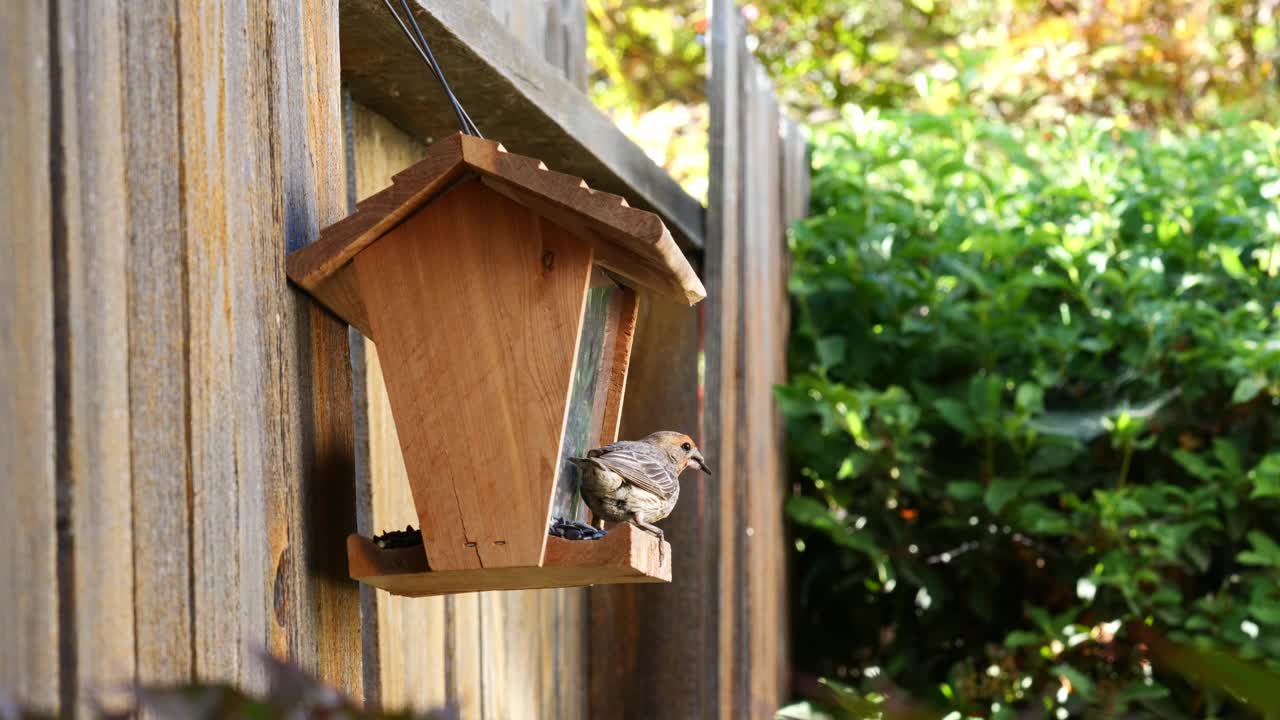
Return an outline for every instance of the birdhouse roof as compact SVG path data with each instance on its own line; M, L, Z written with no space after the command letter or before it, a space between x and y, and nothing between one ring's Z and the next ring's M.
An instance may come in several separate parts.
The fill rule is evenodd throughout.
M691 306L705 297L705 288L657 214L630 207L621 196L593 190L580 178L552 171L537 159L510 153L499 143L459 133L433 144L424 159L394 176L392 185L357 204L356 212L322 230L317 241L288 255L287 275L304 288L336 305L345 305L340 271L360 252L459 181L476 178L489 187L593 243L595 262L637 286L657 291ZM363 318L346 318L360 329Z

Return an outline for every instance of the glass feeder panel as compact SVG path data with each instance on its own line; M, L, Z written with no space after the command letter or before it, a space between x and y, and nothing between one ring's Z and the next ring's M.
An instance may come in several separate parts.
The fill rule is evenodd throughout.
M564 439L560 452L555 494L553 499L552 519L585 520L585 511L579 495L580 470L567 459L584 456L587 451L598 446L600 430L596 422L603 412L601 407L607 400L602 388L598 390L598 378L605 363L606 345L613 344L607 328L612 306L620 298L620 289L612 281L594 282L588 291L584 313L582 334L572 382Z

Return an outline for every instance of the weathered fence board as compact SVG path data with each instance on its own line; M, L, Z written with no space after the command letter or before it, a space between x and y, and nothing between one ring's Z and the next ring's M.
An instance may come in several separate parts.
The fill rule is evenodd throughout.
M586 15L582 0L486 0L489 10L505 28L535 54L562 72L568 81L580 90L585 90L588 72L586 57Z
M786 381L785 346L788 327L784 226L807 201L807 179L795 174L805 153L803 136L787 129L765 71L746 48L744 22L733 0L714 0L711 39L711 167L706 262L708 292L706 353L707 385L704 430L716 462L728 469L716 487L719 571L714 592L719 609L714 715L721 717L768 717L788 694L788 655L785 534L781 509L784 491L783 428L772 387Z
M4 121L0 123L0 225L7 229L0 245L0 461L0 525L12 536L0 552L0 573L8 590L0 593L0 687L12 693L17 700L47 711L59 705L57 546L55 534L55 477L56 467L54 298L53 294L51 164L51 89L48 82L53 50L46 2L26 2L7 9L0 31L0 97L5 98Z
M133 677L135 664L129 412L126 161L123 150L124 123L122 69L123 47L121 7L111 3L59 3L57 7L57 58L61 81L56 143L62 148L60 216L53 234L60 355L59 430L65 437L59 460L59 481L65 489L70 523L70 570L61 593L74 610L64 614L64 650L75 652L74 684L78 714L93 712L95 696L109 707L119 706L121 686ZM63 676L64 690L72 684L72 676Z
M353 443L353 406L347 326L287 285L284 274L284 253L314 241L320 228L347 215L347 174L340 83L337 0L279 1L261 31L273 40L270 73L275 83L266 99L269 113L256 127L274 131L269 147L279 150L271 193L277 203L261 245L255 269L270 309L261 316L263 368L295 381L278 384L264 416L268 430L280 427L282 440L265 476L268 544L270 548L265 579L276 591L265 609L271 619L270 649L316 673L319 678L358 699L363 693L359 586L347 577L345 539L356 524ZM271 318L282 316L286 322L271 326Z
M5 484L15 522L33 540L4 555L5 571L28 579L0 595L7 618L0 684L39 706L86 714L100 702L117 705L130 682L210 678L263 688L266 680L253 654L268 647L309 667L342 689L361 695L360 619L356 584L345 578L344 531L354 523L350 380L345 327L294 295L283 278L283 254L346 212L338 86L337 9L333 2L147 0L134 3L67 3L21 10L5 28L3 87L22 112L7 108L3 160L4 218L19 227L3 272L5 361L4 400Z
M183 0L178 12L184 21L178 26L179 77L182 138L180 165L185 173L182 197L182 226L187 288L187 353L189 393L189 462L194 668L198 677L239 682L244 640L239 590L239 536L228 531L239 526L235 394L226 391L235 386L231 365L236 343L232 331L231 279L234 272L229 260L225 155L235 150L220 130L226 122L222 88L224 15L221 3Z
M125 6L126 168L128 193L129 422L132 471L133 557L135 572L135 617L145 619L135 627L137 647L147 649L137 654L137 679L150 683L182 681L190 677L193 669L191 634L192 615L187 432L187 395L185 245L182 232L181 149L177 38L170 30L177 22L176 0L140 0Z

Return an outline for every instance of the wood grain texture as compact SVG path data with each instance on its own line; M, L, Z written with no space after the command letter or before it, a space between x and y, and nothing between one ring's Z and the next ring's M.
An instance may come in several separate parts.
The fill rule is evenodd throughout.
M606 356L602 362L597 382L596 397L604 398L603 402L596 403L595 411L598 415L592 425L597 447L617 441L622 415L622 410L630 360L639 310L639 297L635 290L620 285L619 294L609 309L604 342Z
M346 214L336 43L336 7L330 3L248 2L219 3L188 0L178 10L181 104L184 236L187 256L192 517L193 646L196 674L261 690L266 684L255 655L264 648L302 664L330 683L358 696L361 684L358 588L341 576L344 536L354 525L350 381L345 327L290 291L283 274L283 254L315 238L320 226Z
M301 3L280 0L262 31L270 33L272 53L271 114L258 127L275 129L272 145L280 155L273 167L277 202L272 218L277 222L264 237L257 272L265 297L279 299L278 311L285 321L272 326L270 309L264 319L264 367L286 379L267 402L266 429L280 431L280 450L262 455L271 470L264 474L265 547L269 548L263 580L271 590L263 593L271 617L267 646L315 673L319 679L353 697L362 697L359 588L344 572L344 535L355 530L357 516L354 478L352 396L347 327L287 287L283 254L316 241L320 228L348 215L336 0L307 0Z
M743 559L748 569L742 611L748 633L748 655L738 659L749 667L744 711L753 716L773 712L786 698L787 689L779 684L789 651L780 600L786 580L782 512L782 441L780 420L771 388L787 380L781 354L787 340L781 332L787 298L781 279L781 255L784 236L781 221L782 177L780 169L779 113L772 86L763 67L753 61L744 79L748 84L745 138L750 148L745 155L753 166L746 174L747 214L743 272L745 287L743 306L753 310L746 314L745 339L753 350L743 354L746 406L744 420L752 426L746 458L751 469L744 528Z
M118 4L58 4L57 26L61 116L56 139L62 153L61 240L57 259L65 293L59 319L60 346L66 348L64 381L58 388L65 456L60 468L68 492L71 529L75 539L69 574L71 586L59 590L73 602L75 671L74 698L77 714L93 713L99 704L119 709L127 700L122 687L134 677L135 655L129 411L128 292L128 259L126 167L124 152L123 19Z
M590 718L706 717L713 624L719 610L706 590L717 559L703 548L712 526L707 523L707 489L720 479L719 458L708 453L708 461L718 474L712 479L691 471L683 476L680 500L671 516L661 523L671 548L672 581L669 585L597 587L590 589ZM620 436L631 440L663 428L695 433L698 423L698 325L696 312L656 296L641 297Z
M177 4L174 0L143 0L125 5L125 81L128 124L126 138L128 201L129 421L133 482L133 547L135 616L144 620L137 625L137 678L144 683L171 683L189 680L192 674L189 490L187 429L186 262L182 230L180 107L178 101L178 62L176 42Z
M703 417L704 449L717 472L707 503L711 527L704 547L715 562L708 572L707 596L717 610L700 717L768 717L788 695L788 653L785 536L782 514L784 472L782 423L771 389L786 379L785 348L789 325L786 286L785 224L805 212L808 176L803 137L784 121L767 76L746 48L744 23L734 1L715 1L711 42L711 167L706 264L709 299L706 308L706 397Z
M187 331L191 553L192 650L195 675L204 679L236 682L251 672L241 646L252 640L241 631L242 614L239 590L239 523L239 485L236 396L226 390L235 386L232 363L236 342L233 330L233 269L228 227L227 159L239 145L228 145L225 133L228 113L223 77L227 51L219 39L226 33L237 34L245 25L224 14L223 3L184 0L177 11L183 21L177 26L180 78L181 166L184 170L182 210L188 286Z
M47 538L55 524L55 480L57 443L55 425L53 238L50 164L52 88L50 73L52 46L47 2L30 2L9 8L0 30L0 95L6 99L0 131L0 225L22 232L7 232L0 242L0 368L0 487L0 525L21 538ZM20 703L44 711L56 710L59 702L57 542L8 542L0 553L0 572L10 579L0 591L0 685Z
M431 566L436 570L537 565L542 555L575 351L591 264L591 247L474 181L456 187L360 254L353 264L371 311L370 320L387 384Z
M384 707L423 710L449 708L460 718L515 717L570 719L586 717L586 660L585 590L570 588L419 598L398 597L378 589L375 598L377 608L379 700ZM368 463L373 505L373 532L418 524L376 349L371 341L365 340L364 404L368 413ZM424 157L427 148L364 106L353 104L353 122L356 192L364 199L389 185L392 176ZM502 676L520 680L500 685L491 682L494 672L485 669L497 663L503 664ZM490 610L496 606L502 618Z
M628 197L635 206L659 213L685 249L701 247L703 208L602 114L556 67L535 57L494 17L485 3L419 2L410 3L440 65L448 70L450 84L485 136L504 142L515 153L556 160L556 169L585 179L596 188ZM341 0L341 14L343 78L356 100L408 131L414 137L429 143L458 130L453 113L440 99L438 85L421 68L421 63L380 0ZM565 6L565 14L581 10Z
M740 397L739 364L742 342L741 271L744 154L746 150L742 137L743 83L742 20L734 0L714 0L712 12L710 98L711 111L709 199L706 274L710 294L706 310L706 381L703 422L707 450L717 464L717 480L709 495L714 530L709 539L709 552L719 559L710 590L721 609L716 615L707 717L734 718L735 690L742 682L733 659L742 653L741 613L737 587L742 568L739 538L740 499L745 491L740 449L749 441L740 425Z
M421 548L380 549L368 538L352 534L347 545L351 576L394 594L415 597L494 590L512 590L585 586L597 583L640 583L671 582L670 543L664 543L666 556L660 557L657 537L623 523L610 530L609 534L597 541L575 541L549 537L543 566L517 566L433 571L428 568L426 558ZM486 616L501 612L488 595L482 601L487 609ZM497 617L496 625L501 628L505 624Z
M581 91L585 91L588 74L586 54L586 11L583 0L487 0L488 7L495 17L510 33L530 50L560 72L571 84Z

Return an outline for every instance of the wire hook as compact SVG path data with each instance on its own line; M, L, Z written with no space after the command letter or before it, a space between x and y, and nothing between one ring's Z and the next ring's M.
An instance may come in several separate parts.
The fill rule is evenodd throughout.
M384 4L431 73L440 84L454 112L463 133L477 137L483 138L478 128L467 113L449 85L425 38L418 23L411 10L407 0L400 0L400 4L408 18L409 24L404 21L389 0L383 0ZM408 24L412 25L412 32Z

